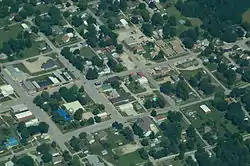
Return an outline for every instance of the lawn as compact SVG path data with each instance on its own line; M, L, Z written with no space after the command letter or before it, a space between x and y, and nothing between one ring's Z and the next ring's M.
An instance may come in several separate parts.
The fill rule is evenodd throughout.
M127 87L132 93L136 94L141 93L146 91L147 90L143 87L137 82L131 81L127 86Z
M204 70L200 68L199 69L193 70L186 70L182 71L181 76L182 76L186 79L188 80L193 76L195 76L198 72L202 72Z
M97 56L93 50L89 47L83 47L82 49L81 47L80 54L80 55L87 59L91 59L95 56Z
M201 133L204 133L203 129L204 125L207 125L211 127L212 128L212 132L214 132L218 134L223 137L226 131L227 130L233 133L237 133L238 132L238 128L229 121L225 119L224 114L226 113L216 110L211 104L211 102L207 102L203 103L191 106L187 108L185 108L183 112L185 113L191 122L194 127L198 129ZM210 108L211 112L206 114L200 109L200 105L201 105L204 104L208 106ZM188 115L188 112L192 112L196 112L195 118Z
M118 159L118 163L117 165L121 166L125 166L138 165L142 163L145 163L146 161L140 158L139 152L137 151L135 151L135 152L127 154L122 156Z
M250 7L249 9L245 11L242 15L243 22L245 22L250 23Z
M22 30L22 28L20 24L15 24L17 25L14 25L10 27L9 26L9 30L0 29L0 37L1 35L0 42L0 49L2 46L3 42L5 42L12 38L13 38L13 39L17 37L18 35Z
M202 22L199 18L187 18L190 20L193 27L201 27L199 26L203 23Z

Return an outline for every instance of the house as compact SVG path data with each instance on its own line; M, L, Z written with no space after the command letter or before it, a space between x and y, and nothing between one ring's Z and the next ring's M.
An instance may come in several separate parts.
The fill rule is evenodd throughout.
M18 140L14 137L9 137L11 138L7 139L8 140L4 143L7 148L10 148L18 145L19 144Z
M98 156L96 155L88 155L86 158L90 164L90 165L95 166L105 166L105 164L99 160Z
M143 86L147 86L148 84L148 79L145 77L143 76L138 79L139 84Z
M14 166L14 164L11 160L7 162L6 161L5 166Z
M63 117L65 121L70 121L71 119L70 115L64 110L62 109L58 109L57 112L59 115L59 116Z
M40 51L45 51L47 49L47 45L45 41L42 41L38 43L38 47Z
M106 140L108 135L107 132L103 131L99 131L101 132L97 133L97 136L99 140Z
M112 91L113 88L112 87L110 84L102 84L102 88L103 92L108 92Z
M122 26L126 27L124 26L128 26L128 22L124 19L120 19L120 24L121 22Z
M58 26L52 26L51 28L53 36L54 35L59 35L63 34L63 33L62 29Z
M93 144L95 141L94 136L92 134L88 134L86 137L86 141L87 140L89 144Z
M150 118L146 116L146 117L141 118L137 119L137 122L136 122L138 126L142 129L145 137L148 137L152 132L152 131L156 133L157 131L158 133L158 130Z
M108 117L108 113L107 112L103 112L96 115L102 119L104 119Z
M133 116L137 115L136 110L135 112L134 107L132 103L128 103L120 105L117 107L123 112L124 112L129 116Z
M74 34L72 33L68 33L64 35L62 39L64 43L65 41L65 43L69 42L72 37L74 37Z
M4 85L0 87L1 93L3 96L3 97L7 97L13 94L14 94L14 90L12 86L10 85Z
M29 26L25 23L22 23L21 26L22 27L24 31L26 31L30 33L32 33L32 31Z
M85 109L84 108L78 100L76 101L64 104L63 105L67 111L68 111L72 114L74 114L78 109L82 109L84 112Z
M23 112L28 110L28 107L24 104L18 104L14 106L12 106L10 107L12 112L14 113L18 113Z
M52 59L47 60L45 63L44 62L41 66L41 69L42 67L45 71L46 70L53 68L56 68L57 66L57 62Z
M53 149L49 152L51 153L53 157L59 156L60 154L57 150Z
M57 156L52 158L52 162L54 165L59 164L63 161L63 157L61 156Z

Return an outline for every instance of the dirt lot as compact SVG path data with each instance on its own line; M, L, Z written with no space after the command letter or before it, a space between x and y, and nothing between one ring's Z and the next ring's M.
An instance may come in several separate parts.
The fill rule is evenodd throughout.
M116 150L122 154L123 155L134 152L138 149L141 148L139 145L135 144L128 144L117 148Z

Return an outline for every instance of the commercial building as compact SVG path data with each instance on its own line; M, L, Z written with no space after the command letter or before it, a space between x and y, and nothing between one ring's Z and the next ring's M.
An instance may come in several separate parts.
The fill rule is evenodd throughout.
M14 94L14 90L12 86L10 85L4 85L0 87L1 93L4 97L7 97L13 94Z
M17 104L19 105L11 106L11 111L16 114L17 113L23 112L28 110L28 107L24 104Z
M79 109L85 110L83 106L82 106L78 100L76 101L64 104L63 105L67 111L68 111L72 114L73 114Z
M24 112L20 112L22 113L15 114L15 118L19 121L24 121L32 117L33 117L33 115L31 111L26 111Z
M24 81L25 80L28 78L28 74L25 73L17 68L16 68L11 65L10 65L8 66L7 66L5 70L7 74L11 76L13 80L20 82Z

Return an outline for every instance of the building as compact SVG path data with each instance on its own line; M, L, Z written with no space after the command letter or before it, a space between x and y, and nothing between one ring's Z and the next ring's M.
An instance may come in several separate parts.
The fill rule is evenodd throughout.
M59 164L63 161L63 157L61 156L57 156L52 158L52 163L55 165Z
M14 115L17 120L20 121L24 121L31 118L32 116L33 118L33 115L31 111L24 111L26 112L22 112Z
M102 140L106 140L108 135L107 132L103 131L101 131L97 133L97 135L98 139L102 141Z
M108 113L107 112L103 112L96 115L102 119L104 119L108 117Z
M13 67L13 65L9 65L8 67L7 65L5 72L6 70L7 74L11 76L13 80L20 82L21 82L27 79L28 78L28 74L25 73L17 68Z
M113 88L112 87L110 84L102 84L102 88L103 92L108 92L112 91Z
M63 33L62 29L58 26L54 25L56 26L52 26L51 28L53 36L54 35L58 35L63 34Z
M14 164L11 160L7 162L6 161L5 166L14 166Z
M83 106L82 106L78 100L76 101L64 104L63 105L67 111L68 111L72 114L73 114L79 109L85 110Z
M25 89L27 89L28 93L31 94L35 93L36 91L36 87L29 81L24 81L22 82Z
M138 79L139 84L143 86L147 86L148 84L148 79L145 77L143 76Z
M52 59L47 60L45 63L42 64L41 69L42 67L45 71L46 70L53 68L56 68L57 66L57 62Z
M59 156L60 154L57 150L53 149L49 152L51 153L53 157Z
M148 137L152 132L153 130L156 134L157 130L154 129L156 128L154 124L150 118L146 116L146 117L141 118L137 119L137 122L136 122L138 126L142 129L145 137Z
M53 75L63 83L66 82L66 81L62 75L61 76L62 72L59 70L57 70L53 72Z
M129 116L133 116L137 115L136 110L135 112L134 107L132 103L128 103L121 105L118 107L121 111L125 113Z
M17 104L19 105L11 106L11 110L14 114L26 111L28 110L28 107L24 104Z
M14 90L12 86L10 85L4 85L0 87L1 93L3 96L3 97L7 97L13 94L14 94Z
M64 110L62 109L58 109L57 112L59 115L59 116L63 117L65 121L70 121L71 119L70 115Z
M97 155L88 155L86 158L91 165L94 166L105 166L105 165L102 161L101 163Z
M94 136L92 134L88 134L86 137L86 141L87 140L89 144L93 144L95 141Z
M122 26L126 27L124 26L128 26L129 23L124 19L120 19L120 24L121 22Z
M24 31L26 31L30 33L32 33L32 31L28 25L24 23L22 23L21 26L22 27Z
M47 78L54 84L59 84L60 82L56 77L50 76Z
M65 43L69 42L72 37L74 37L74 34L72 33L68 33L64 35L62 39L64 43L65 41Z
M7 148L10 148L18 145L19 144L18 140L14 137L10 137L12 138L6 139L8 140L4 143Z
M201 105L200 108L206 113L210 113L212 111L205 105Z
M47 45L45 41L42 41L38 43L38 47L40 51L44 51L47 50Z
M35 118L30 120L26 122L25 121L25 125L26 127L35 126L39 124L39 119Z

